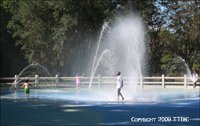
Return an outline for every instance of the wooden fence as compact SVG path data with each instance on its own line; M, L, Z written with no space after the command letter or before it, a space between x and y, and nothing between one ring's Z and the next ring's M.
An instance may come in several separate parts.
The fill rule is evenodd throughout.
M141 75L138 77L123 77L123 78L125 85L133 82L135 83L142 88L145 86L150 85L162 86L162 88L165 88L167 86L183 86L186 88L189 86L193 86L193 83L190 78L185 75L181 77L172 77L161 75L163 76L151 77L146 77ZM0 78L0 83L3 84L24 83L23 82L24 80L29 79L31 84L39 85L45 82L48 82L48 84L53 84L56 86L67 86L74 85L75 81L75 77L61 77L58 75L57 75L54 77L40 77L37 75L36 75L32 77L18 77L18 75L15 75L15 77L4 77ZM92 85L98 86L98 87L110 85L116 85L116 77L103 77L99 75L93 78ZM91 77L81 77L81 85L89 86L90 78ZM200 87L200 82L199 83L198 81L196 86Z

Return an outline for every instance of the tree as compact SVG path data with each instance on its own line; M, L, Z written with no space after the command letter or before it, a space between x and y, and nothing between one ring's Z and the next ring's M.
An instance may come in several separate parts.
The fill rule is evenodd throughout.
M0 18L1 24L1 30L0 37L1 35L0 44L0 58L1 56L0 67L1 71L0 74L1 78L3 76L13 76L18 73L25 67L27 63L23 56L20 52L20 47L16 47L15 45L15 41L12 37L11 34L7 28L7 24L9 19L11 16L3 9L2 4L3 1L1 1L0 4L1 20Z
M74 59L69 58L71 54L74 57L83 57L82 51L87 50L91 43L91 36L95 36L103 23L110 13L110 9L112 9L112 1L108 0L104 1L97 0L95 3L93 0L87 0L77 1L69 0L49 1L37 0L27 1L25 0L13 1L3 0L3 6L12 16L8 24L8 28L11 32L13 36L17 41L17 45L20 45L25 57L29 63L37 62L53 70L53 72L57 72L62 69L65 64L69 67L68 63ZM74 53L78 50L78 54ZM80 63L83 58L80 58ZM84 66L79 66L80 69Z
M168 21L165 25L165 27L171 34L171 38L174 38L172 39L167 39L172 42L168 45L169 49L168 52L173 52L175 55L180 56L184 59L191 69L200 69L200 62L199 64L200 58L200 42L199 44L200 37L199 26L200 28L200 23L199 19L200 15L200 10L199 6L200 2L197 0L192 1L188 0L181 0L175 1L167 0L161 2L162 6L166 9L163 14L163 15L167 15Z

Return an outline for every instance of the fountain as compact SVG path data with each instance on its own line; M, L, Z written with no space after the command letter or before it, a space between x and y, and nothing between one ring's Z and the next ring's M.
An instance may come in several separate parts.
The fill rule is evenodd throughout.
M91 73L90 77L89 88L91 88L92 83L96 70L95 68L97 68L99 63L97 61L96 63L96 59L98 54L99 48L102 38L104 32L107 27L108 29L108 24L109 23L105 22L102 27L100 34L99 41L98 39L97 47L93 62ZM102 53L100 57L104 55L103 54L103 53ZM100 59L102 58L98 58Z
M189 68L188 64L186 63L185 59L181 58L183 57L178 56L177 57L184 65L187 72L187 76L191 78L192 78L192 74L190 69Z
M38 63L34 63L30 64L23 69L17 76L14 81L10 89L11 91L14 87L16 90L19 83L24 79L20 79L20 77L26 78L31 77L35 77L33 76L38 75L44 77L51 77L51 75L47 69L47 68ZM50 83L49 81L45 80L46 82L44 83Z
M125 76L132 77L130 78L128 86L131 87L129 91L128 95L131 96L133 91L134 91L137 84L137 79L133 79L141 74L141 68L144 55L145 51L144 37L145 35L144 30L144 26L140 17L136 15L132 14L128 15L115 18L115 20L111 23L111 27L110 25L107 33L106 31L106 38L102 41L103 34L106 28L108 28L108 23L104 23L103 27L102 28L97 47L96 52L94 59L93 64L89 86L90 89L92 85L93 76L94 77L100 61L105 54L105 52L109 52L111 55L111 57L116 61L111 63L110 69L117 71L121 71L123 76ZM97 57L99 53L99 58L97 58ZM95 60L98 59L97 61Z

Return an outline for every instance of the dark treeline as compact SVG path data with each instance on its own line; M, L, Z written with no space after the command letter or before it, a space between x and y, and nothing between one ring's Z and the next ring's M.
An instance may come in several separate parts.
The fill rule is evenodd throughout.
M143 19L146 26L146 41L147 47L145 65L146 66L148 75L158 75L162 74L175 75L179 75L184 74L183 68L185 69L184 63L188 64L190 69L200 69L200 34L199 30L200 26L200 4L199 0L179 0L175 1L171 0L166 0L162 1L158 0L2 0L1 3L1 70L1 76L12 76L19 73L22 69L22 68L31 63L39 63L48 68L53 75L59 72L61 74L65 76L71 76L75 74L74 71L78 71L82 72L87 71L85 66L90 65L86 60L88 59L88 50L91 50L96 45L101 27L105 21L110 21L117 15L133 12L139 14Z

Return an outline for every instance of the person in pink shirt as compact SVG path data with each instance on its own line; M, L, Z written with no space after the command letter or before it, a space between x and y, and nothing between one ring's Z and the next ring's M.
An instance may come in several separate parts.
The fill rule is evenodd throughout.
M81 76L80 77L78 72L76 75L76 87L79 91L80 87L80 78L83 77L84 74Z

